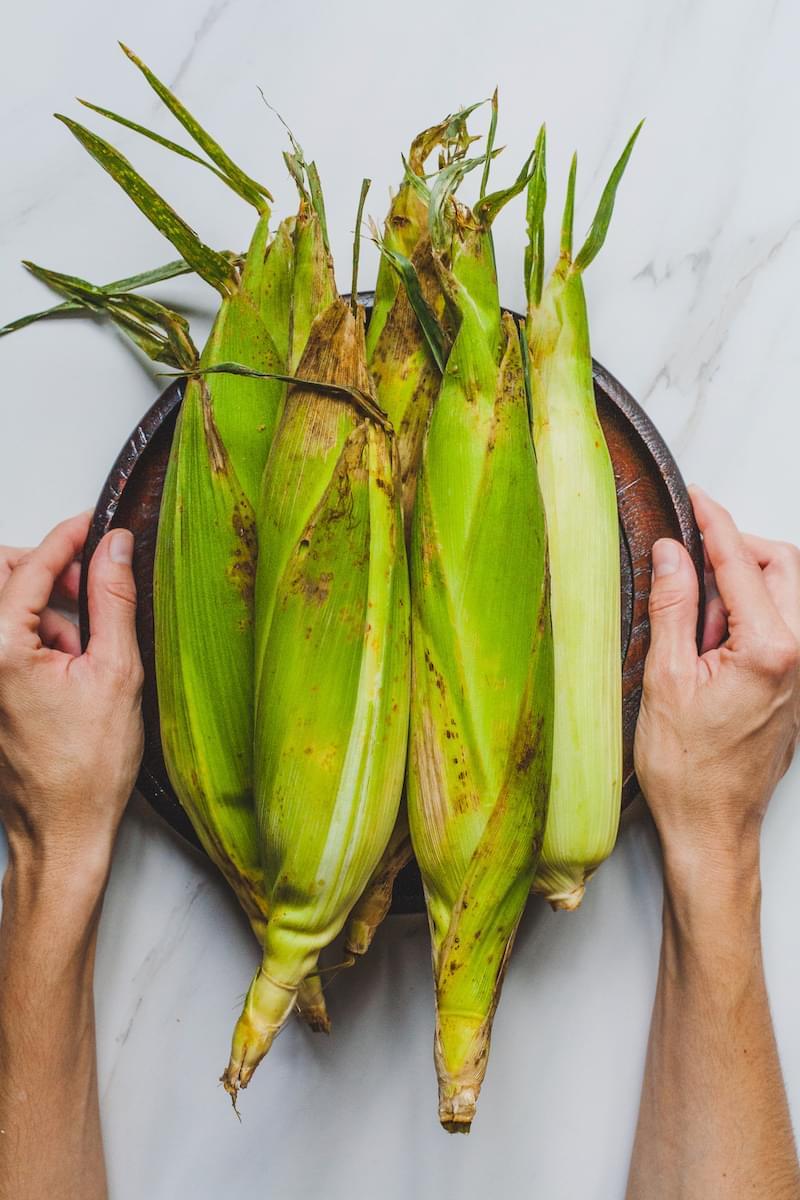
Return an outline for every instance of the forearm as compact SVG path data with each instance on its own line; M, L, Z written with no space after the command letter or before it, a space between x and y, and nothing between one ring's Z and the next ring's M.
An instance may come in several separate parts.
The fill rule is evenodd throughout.
M74 1200L105 1200L107 1193L98 1107L92 986L96 936L102 889L77 868L71 873L12 861L3 883L3 911L0 926L0 1200Z
M739 855L736 872L721 870L717 864L678 865L665 854L665 894L662 950L640 1112L627 1195L629 1200L738 1200L745 1195L756 1200L799 1200L800 1188L796 1154L770 1014L762 966L760 930L760 887L757 850Z

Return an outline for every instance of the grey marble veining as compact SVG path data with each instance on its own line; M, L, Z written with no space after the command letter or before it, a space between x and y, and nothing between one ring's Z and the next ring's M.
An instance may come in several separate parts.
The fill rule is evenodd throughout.
M670 443L685 474L718 495L748 529L800 541L800 507L797 503L800 348L800 145L797 138L799 9L788 0L734 7L719 0L545 4L510 0L495 11L475 0L407 0L401 8L362 1L298 6L253 0L145 2L121 15L112 5L44 0L5 15L6 44L15 47L0 82L4 179L0 194L0 321L43 306L48 294L17 265L23 256L103 282L175 255L48 114L62 110L104 130L70 99L80 93L183 139L115 45L119 36L166 78L243 165L275 190L279 216L293 203L280 161L285 135L258 97L259 84L320 164L341 285L347 287L356 201L362 174L374 180L367 211L379 218L411 134L457 105L501 89L501 156L495 177L511 177L546 117L550 144L550 246L555 244L569 156L579 148L576 234L586 227L611 164L641 115L647 121L622 188L608 244L586 276L595 353L638 397ZM628 814L616 849L574 916L531 905L520 934L496 1022L491 1061L472 1136L453 1140L438 1130L431 1049L433 1018L427 934L423 918L391 919L365 963L338 975L328 990L335 1033L325 1040L293 1024L283 1033L243 1099L240 1125L218 1083L236 1013L258 956L247 926L213 871L134 800L123 828L103 917L96 990L101 1094L113 1200L208 1200L235 1190L285 1200L355 1200L524 1195L605 1200L623 1195L655 978L660 906L659 848L643 809ZM114 456L163 383L98 322L64 320L0 341L4 388L0 417L0 541L27 544L65 514L91 505ZM790 1101L800 1117L796 865L800 852L797 767L780 786L764 831L764 930L768 980ZM250 212L198 169L116 128L107 131L212 246L238 247L247 240ZM523 204L517 201L501 218L495 235L503 295L509 306L522 305ZM163 284L158 294L192 308L199 337L214 311L214 296L196 280ZM364 244L362 286L374 280L376 257Z

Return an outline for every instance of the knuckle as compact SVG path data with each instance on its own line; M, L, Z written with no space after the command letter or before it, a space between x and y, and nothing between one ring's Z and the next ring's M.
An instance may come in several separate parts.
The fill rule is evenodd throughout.
M687 673L682 661L676 656L671 654L663 654L651 649L646 658L643 685L645 690L651 694L662 694L680 689L686 681Z
M777 545L777 554L781 561L790 566L796 568L800 568L800 549L794 544L790 542L779 542Z
M129 655L121 655L109 661L106 665L109 678L114 687L131 693L136 693L142 690L144 679L144 673L141 661L138 655L131 654Z
M779 642L774 649L774 668L782 676L794 673L800 664L800 648L796 640L790 636Z
M770 676L782 679L796 672L800 664L800 647L794 637L787 633L772 638L758 650L754 651L754 657L766 674Z

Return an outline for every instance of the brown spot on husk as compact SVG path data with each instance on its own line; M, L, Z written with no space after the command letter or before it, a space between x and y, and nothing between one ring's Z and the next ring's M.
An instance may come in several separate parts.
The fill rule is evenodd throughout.
M251 609L254 596L257 555L257 540L253 514L248 502L244 498L232 511L232 524L237 540L232 556L229 573L247 606Z
M321 606L326 602L330 594L330 588L333 578L333 572L322 572L315 577L300 571L293 579L289 589L296 594L301 594L311 603Z
M521 738L517 749L516 768L519 773L526 773L536 759L541 749L544 730L544 717L540 713Z
M222 473L230 470L230 464L228 454L221 437L214 417L210 392L206 380L201 377L197 381L200 389L204 431L211 469L216 473Z

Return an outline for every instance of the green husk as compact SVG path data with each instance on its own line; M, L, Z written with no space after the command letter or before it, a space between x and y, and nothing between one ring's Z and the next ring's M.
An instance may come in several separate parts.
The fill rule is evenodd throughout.
M282 401L282 384L203 373L232 356L265 371L283 366L258 311L259 283L266 257L267 218L259 218L236 292L223 300L195 373L188 381L170 455L160 513L154 574L154 613L156 640L156 669L164 756L170 780L204 847L234 887L261 940L267 916L267 897L263 888L252 792L253 762L253 604L257 551L254 503Z
M214 165L184 146L153 131L142 125L111 110L95 104L79 97L78 102L89 110L139 134L168 150L207 169L225 184L241 195L240 191L223 172L217 169Z
M189 333L188 323L184 318L153 299L134 293L131 287L165 277L164 270L151 272L100 288L79 277L67 275L26 262L25 266L34 276L68 299L66 304L13 322L0 333L11 332L41 318L67 309L106 316L138 346L151 360L192 370L197 362L197 351ZM128 286L122 291L120 284Z
M259 309L262 321L270 333L280 361L288 368L289 358L289 347L294 271L294 234L296 218L292 216L283 220L277 228L261 273L259 295Z
M297 373L298 365L306 347L313 322L338 296L333 265L327 241L326 222L320 194L313 200L310 191L305 196L301 191L301 204L294 223L293 236L294 268L292 284L291 320L289 332L289 350L287 365L290 374Z
M530 159L514 186L483 201L471 213L451 201L458 172L432 194L431 227L435 262L457 332L425 442L412 530L412 691L408 794L411 835L424 884L432 937L437 1010L435 1049L441 1122L450 1132L469 1130L486 1067L492 1022L511 946L534 874L545 821L551 754L553 687L545 524L529 424L520 342L512 318L501 315L490 225L503 203L524 186L530 175Z
M205 849L232 886L261 942L268 915L261 871L252 800L252 707L246 683L252 676L252 599L256 560L255 512L238 480L215 423L210 386L195 377L187 383L163 490L156 553L153 593L157 679L162 746L170 780Z
M135 169L129 161L109 143L76 122L60 114L55 117L64 124L91 155L126 192L140 210L173 245L194 271L220 292L223 297L233 294L236 289L235 269L229 258L202 243L194 232L177 213Z
M253 205L260 214L268 214L272 197L268 189L245 173L199 123L178 99L129 48L120 42L120 47L133 64L140 70L151 87L174 116L217 168L215 172L244 199ZM148 136L154 136L142 128L137 128Z
M408 711L408 592L400 507L391 439L385 429L361 417L350 403L298 384L291 386L269 461L258 511L260 550L256 590L256 802L270 912L262 965L254 979L235 1030L230 1062L222 1080L233 1098L248 1081L293 1007L299 984L315 971L319 952L335 938L383 852L396 818L402 783ZM337 298L315 321L297 375L367 391L363 317Z
M395 432L400 467L405 533L408 541L423 439L432 405L438 392L450 344L442 325L445 319L444 298L435 269L428 230L428 185L424 182L426 162L434 150L440 147L440 168L463 159L474 139L468 133L467 120L477 106L472 105L419 134L413 141L407 158L405 177L391 203L382 238L374 234L382 253L374 304L367 335L368 364L378 402L385 410ZM364 955L390 907L396 875L413 859L405 800L392 839L352 914L345 934L345 948L352 954Z
M618 185L639 131L638 126L611 174L584 246L573 259L572 244L576 160L572 163L566 197L559 259L547 285L543 285L544 146L528 199L529 250L525 265L529 302L526 331L529 352L533 433L549 530L556 687L552 790L542 855L534 886L555 908L576 909L588 879L613 848L619 823L622 767L620 605L618 513L613 469L595 405L589 332L582 273L601 248L607 232Z
M193 269L184 260L179 259L160 267L102 285L94 285L79 277L66 275L42 267L23 259L23 266L38 278L47 283L58 293L70 297L65 302L47 309L18 318L0 328L0 336L4 336L41 320L72 313L90 311L101 314L108 310L107 298L113 301L123 301L127 294L139 288L190 273ZM182 361L177 361L175 365L182 366ZM155 361L168 361L164 357Z

